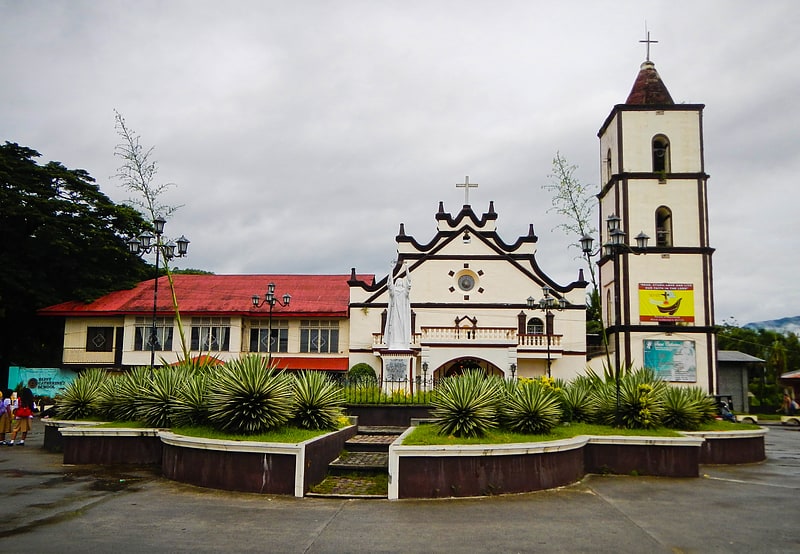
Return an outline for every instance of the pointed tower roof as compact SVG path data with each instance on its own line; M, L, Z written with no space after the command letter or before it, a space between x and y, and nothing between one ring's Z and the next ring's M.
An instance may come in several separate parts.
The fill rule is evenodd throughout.
M627 105L673 105L674 102L669 92L658 74L652 61L648 60L641 64L639 72L632 88L625 103Z

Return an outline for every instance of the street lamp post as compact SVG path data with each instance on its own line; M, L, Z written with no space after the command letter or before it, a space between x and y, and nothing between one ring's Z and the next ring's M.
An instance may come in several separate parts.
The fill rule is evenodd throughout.
M625 241L626 234L620 227L620 218L614 214L610 214L606 220L609 239L602 247L603 258L611 258L614 269L614 320L613 324L615 328L620 326L622 317L621 301L621 284L619 259L622 253L630 253L637 255L646 253L647 245L650 237L642 231L635 238L637 244L636 248L630 247ZM615 425L620 427L620 374L621 370L620 343L620 334L619 329L615 329L615 355L614 368L616 401L615 420ZM585 234L580 240L582 250L588 261L601 251L592 252L593 238ZM608 345L606 327L612 327L608 325L603 327L603 333L607 359L610 366L610 357Z
M283 295L282 301L275 296L275 283L269 283L263 301L259 295L254 295L251 297L252 303L255 308L259 308L265 304L269 304L268 329L268 365L271 361L272 341L272 313L274 305L277 304L283 307L288 307L291 300L291 295L287 293Z
M429 366L428 362L423 362L422 364L423 376L423 390L424 392L427 388L427 373Z
M553 295L553 289L546 285L542 287L543 298L537 302L532 296L527 298L527 305L529 309L534 309L538 308L545 312L546 322L545 328L547 348L547 377L551 378L551 341L554 315L551 310L555 309L561 311L567 306L567 300L563 297L556 299Z
M162 239L166 220L158 215L153 221L154 235L148 232L143 233L137 238L132 238L127 242L130 253L140 256L155 251L155 276L151 327L149 341L151 354L150 361L150 368L154 367L157 338L157 328L156 324L160 257L162 253L166 262L173 258L187 256L189 240L183 235L174 242L170 241L165 244Z

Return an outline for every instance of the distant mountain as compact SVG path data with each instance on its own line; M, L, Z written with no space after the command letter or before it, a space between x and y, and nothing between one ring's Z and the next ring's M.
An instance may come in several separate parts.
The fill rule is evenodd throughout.
M785 334L789 333L793 333L800 336L800 316L794 316L773 320L748 323L743 326L744 328L757 330L764 329Z

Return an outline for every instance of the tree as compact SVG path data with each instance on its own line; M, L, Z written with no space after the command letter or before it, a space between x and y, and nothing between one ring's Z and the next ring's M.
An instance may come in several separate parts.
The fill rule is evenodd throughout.
M569 164L566 158L558 152L552 162L552 173L548 176L549 182L541 187L552 193L552 205L548 212L554 212L563 217L563 221L553 228L560 229L575 240L570 246L580 248L579 241L582 236L595 234L597 230L591 223L597 203L588 185L583 184L575 177L576 165ZM607 339L601 316L601 301L597 281L595 266L587 256L586 259L593 289L587 296L587 334L601 334L608 364L610 369L610 358Z
M157 162L151 159L154 147L146 149L141 145L140 137L129 127L121 114L115 110L115 127L122 142L115 147L115 155L123 160L123 164L118 170L116 177L120 179L123 187L135 195L127 201L152 222L158 215L167 219L181 206L170 206L161 203L160 198L166 190L176 185L172 183L155 184L154 180L158 171Z
M145 276L146 264L129 253L125 239L141 232L147 225L133 208L113 203L99 188L92 177L83 169L70 170L57 161L39 165L36 160L42 155L32 149L7 142L0 149L0 286L0 370L5 372L11 362L31 365L57 362L61 342L51 320L43 321L36 317L36 309L69 300L91 301L111 291L133 286Z
M800 368L800 342L795 334L791 333L783 334L773 330L761 329L757 330L738 326L728 322L717 328L718 346L719 350L736 350L765 360L763 375L760 371L750 375L751 381L751 390L757 397L760 404L765 405L776 406L780 404L782 392L779 381L781 374Z
M123 187L136 195L128 201L152 222L158 217L166 218L177 210L180 206L170 206L161 203L160 198L167 189L176 185L172 183L156 184L155 178L158 171L157 164L151 157L154 147L146 149L141 145L140 137L126 123L122 115L115 110L115 127L122 141L115 149L115 155L124 160L116 175L122 182ZM173 272L170 268L168 256L160 256L163 267L163 272L167 277L184 358L189 360L190 354L186 340L173 280ZM157 273L161 274L161 268L156 268ZM157 243L156 248L161 248Z
M552 207L548 209L548 213L555 212L565 219L553 228L560 229L576 241L569 246L580 248L579 240L582 236L596 234L596 229L591 223L597 203L596 199L589 186L581 183L574 175L579 166L570 164L558 151L552 162L552 174L547 176L551 181L541 187L552 193ZM590 273L594 277L594 265L589 264Z

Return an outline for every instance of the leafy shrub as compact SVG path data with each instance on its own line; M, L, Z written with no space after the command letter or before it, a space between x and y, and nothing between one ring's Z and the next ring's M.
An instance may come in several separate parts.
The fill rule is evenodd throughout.
M487 379L482 371L469 370L460 376L449 377L442 380L432 403L433 407L432 414L436 421L440 434L461 437L472 437L481 436L488 430L497 426L498 413L497 408L497 398L499 391L498 379Z
M327 375L318 371L303 371L297 375L294 381L294 397L295 411L292 419L299 427L307 429L335 429L338 424L338 419L342 414L343 394L341 389L337 384L333 383Z
M208 405L210 423L220 430L244 434L253 434L262 432L285 424L293 414L293 401L292 378L288 374L276 373L274 365L270 367L264 359L256 355L251 355L238 360L230 361L216 370L209 383L212 393L209 398Z
M535 381L527 381L520 384L508 398L507 403L503 410L503 420L506 426L512 431L524 433L547 434L559 423L561 415L558 393L552 388Z
M361 384L374 385L377 381L376 373L370 365L366 363L359 363L350 368L347 374L347 379L350 384Z
M107 374L105 370L98 368L91 368L82 373L68 385L64 391L56 396L56 411L57 417L68 420L85 419L95 416L98 412L98 392L107 378Z

